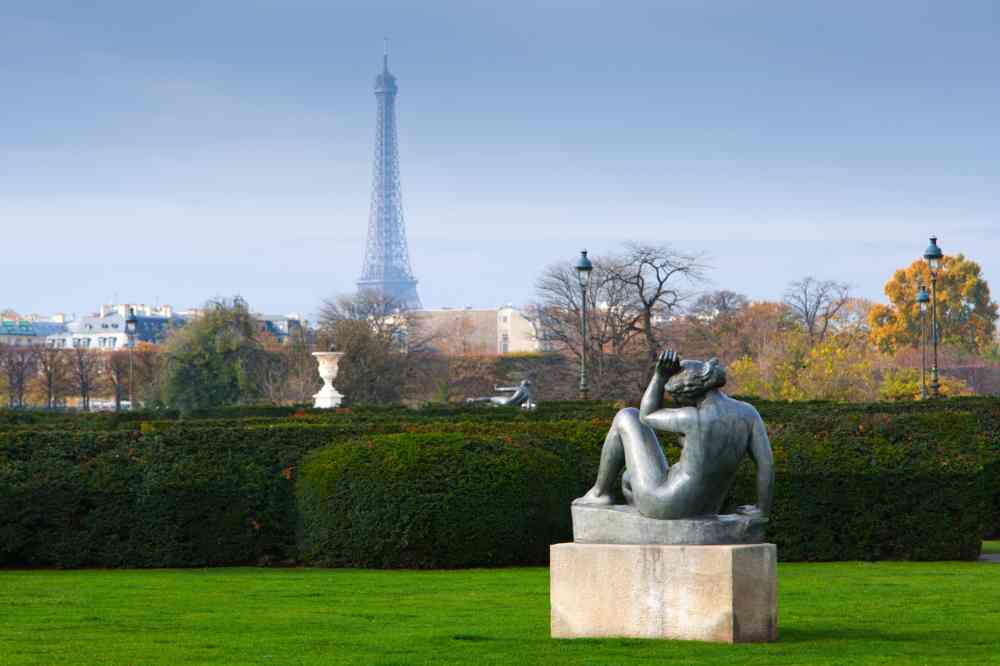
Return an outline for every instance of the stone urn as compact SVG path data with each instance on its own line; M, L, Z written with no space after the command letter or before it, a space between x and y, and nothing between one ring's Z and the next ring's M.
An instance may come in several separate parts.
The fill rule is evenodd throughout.
M328 351L311 353L317 359L319 374L325 383L320 391L314 395L314 407L321 409L335 408L339 406L344 396L335 389L333 382L337 375L339 361L345 352Z

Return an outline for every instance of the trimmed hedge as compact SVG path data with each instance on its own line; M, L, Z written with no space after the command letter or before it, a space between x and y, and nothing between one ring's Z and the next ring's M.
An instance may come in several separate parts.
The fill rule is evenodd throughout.
M767 424L775 453L776 474L775 497L768 532L783 560L866 560L899 559L918 560L977 559L985 524L990 518L994 493L989 448L975 413L941 412L934 414L890 414L870 412L823 417L805 416L793 422ZM753 476L748 465L733 486L733 503L753 497Z
M547 563L549 544L564 539L570 527L566 499L574 494L576 483L565 461L539 447L453 433L387 435L332 445L311 454L303 464L298 493L301 520L300 555L306 563L324 566L356 566L380 568L445 568Z
M528 449L562 465L557 489L562 495L550 539L569 540L568 503L593 483L602 441L616 406L556 403L536 414L500 409L443 409L439 412L379 409L273 418L254 416L236 419L135 420L127 427L55 430L50 423L0 427L0 566L192 566L300 561L296 527L304 523L294 490L303 459L318 448L355 447L359 438L380 442L379 447L412 446L381 435L400 434L437 441L485 456L483 447L509 447L528 457ZM919 404L844 405L821 403L756 403L768 425L775 452L777 482L770 534L783 560L900 559L972 559L978 555L980 533L1000 529L1000 399L970 398ZM732 497L735 504L753 500L753 478L749 467L740 474ZM501 556L470 551L464 555L449 551L441 566L459 566L459 561L499 562ZM476 527L502 534L514 529L491 514ZM401 551L396 564L430 567L429 561ZM449 457L448 475L477 475ZM676 440L663 437L669 460L677 460ZM548 488L535 498L525 489L525 502L550 502ZM392 566L388 536L378 566ZM327 540L317 553L341 553ZM387 492L385 496L406 503L408 494ZM345 458L341 470L350 470L357 460ZM314 538L301 530L299 539Z
M141 431L0 431L0 566L110 566L147 567L246 564L295 561L299 555L294 531L299 518L293 489L301 460L308 452L333 442L347 442L363 435L408 431L418 434L438 430L487 436L504 445L512 440L505 432L518 432L524 446L563 452L568 483L579 484L592 477L603 426L561 422L497 424L468 422L408 423L388 421L369 423L282 423L199 427L191 421L150 424Z
M255 447L219 441L213 446L173 445L162 438L118 433L78 433L70 445L54 436L48 441L33 441L30 450L1 450L0 461L0 565L77 567L82 566L131 566L138 567L197 566L263 562L294 557L294 506L291 474L280 474L287 466L280 448Z

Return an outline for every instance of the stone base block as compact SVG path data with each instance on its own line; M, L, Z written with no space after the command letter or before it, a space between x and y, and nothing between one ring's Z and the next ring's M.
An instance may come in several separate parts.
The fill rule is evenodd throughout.
M631 637L638 638L694 640L729 643L774 641L778 639L777 611L776 546L771 544L694 546L582 544L568 543L550 546L551 637L558 638Z

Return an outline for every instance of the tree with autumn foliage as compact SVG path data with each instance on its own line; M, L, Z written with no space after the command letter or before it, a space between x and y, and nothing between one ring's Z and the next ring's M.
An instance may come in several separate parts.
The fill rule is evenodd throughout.
M921 395L921 375L918 368L899 367L886 369L883 373L878 395L880 400L889 401L919 400ZM960 378L944 375L940 375L940 393L943 397L973 395L972 388ZM924 377L925 382L929 382L929 378Z
M937 278L937 313L941 343L977 353L986 351L993 341L998 315L998 305L991 300L989 286L983 277L979 264L960 255L944 257ZM872 341L881 351L890 353L904 347L916 347L920 340L920 310L915 298L920 284L930 287L929 269L925 261L917 260L905 269L897 270L884 287L891 305L876 305L871 308L869 318ZM928 306L927 322L931 311Z

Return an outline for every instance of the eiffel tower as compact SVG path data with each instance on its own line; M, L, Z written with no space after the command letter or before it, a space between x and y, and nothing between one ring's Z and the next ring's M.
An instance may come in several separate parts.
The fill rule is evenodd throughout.
M404 223L400 187L395 102L397 91L396 79L388 70L388 48L385 49L382 72L375 79L375 95L377 102L377 115L372 194L365 255L362 274L357 283L359 291L374 290L390 298L402 307L408 309L419 309L421 305L416 289L417 282L411 269Z

